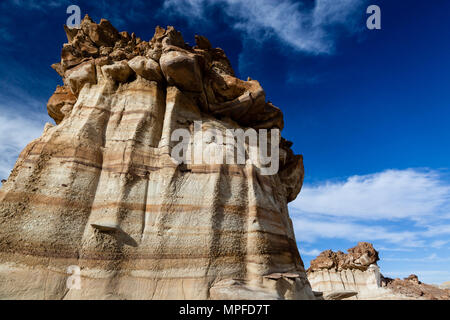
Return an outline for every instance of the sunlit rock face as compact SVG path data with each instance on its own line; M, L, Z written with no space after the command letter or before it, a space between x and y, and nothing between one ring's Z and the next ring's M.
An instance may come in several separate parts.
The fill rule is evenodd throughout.
M336 252L329 250L323 251L318 257L311 261L311 266L307 271L308 279L314 291L322 292L324 299L331 300L353 299L376 300L408 300L439 299L446 300L450 299L450 290L441 289L425 284L421 283L414 274L403 280L383 277L377 264L379 260L378 252L374 248L372 244L365 242L359 242L357 246L349 249L344 253L340 251Z
M315 259L311 261L311 265L308 271L308 278L314 290L323 292L325 298L335 299L356 298L362 298L374 295L381 286L381 276L379 268L376 263L379 260L378 253L370 243L360 242L356 247L349 249L347 254L340 251L336 252L329 250L324 251Z
M157 27L153 38L148 43L127 32L118 32L106 19L97 24L86 16L79 29L65 28L69 42L63 45L61 62L52 66L62 77L64 85L57 88L47 105L48 112L58 125L47 125L41 137L31 142L22 152L10 176L0 189L0 298L29 299L314 299L297 247L287 206L300 192L303 179L302 157L293 154L288 141L279 137L279 169L276 174L263 175L260 166L249 161L249 142L245 143L245 162L241 164L175 163L170 155L177 142L170 138L175 129L186 129L193 136L196 124L201 122L200 131L215 129L226 134L226 129L283 129L283 113L266 100L264 91L258 81L237 79L223 50L212 47L206 38L197 35L195 47L188 46L178 31L171 27L164 29ZM209 148L229 147L226 142L210 141ZM80 271L79 282L73 280L78 267Z

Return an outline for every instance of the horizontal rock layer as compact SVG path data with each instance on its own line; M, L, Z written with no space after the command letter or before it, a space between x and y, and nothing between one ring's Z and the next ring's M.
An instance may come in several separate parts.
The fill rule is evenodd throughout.
M356 246L349 249L347 254L340 251L336 252L329 250L324 251L315 259L311 261L311 266L307 271L309 283L315 292L322 292L324 299L334 300L349 299L380 300L413 300L436 299L450 299L450 290L443 290L429 285L423 284L419 281L417 276L411 275L403 280L383 277L376 262L379 260L378 253L370 243L361 242Z

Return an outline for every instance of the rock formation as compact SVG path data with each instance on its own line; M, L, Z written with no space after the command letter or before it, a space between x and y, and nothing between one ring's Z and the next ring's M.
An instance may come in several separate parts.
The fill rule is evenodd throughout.
M170 138L175 129L186 129L193 137L198 122L202 133L210 128L226 134L226 129L283 129L283 116L281 111L265 99L265 93L258 81L237 79L223 49L213 48L207 38L196 36L196 46L190 47L173 27L157 28L152 39L147 42L127 32L118 32L106 19L97 24L86 16L78 29L65 28L68 41L63 47L60 62L52 66L63 79L63 85L57 88L46 106L56 125L47 124L41 137L33 141L22 151L11 174L0 190L0 298L27 299L314 299L297 247L287 206L299 194L303 180L302 156L293 155L290 142L279 137L279 171L271 176L261 174L263 164L249 162L250 144L245 142L245 162L241 164L177 163L170 156L177 143ZM210 152L223 147L234 153L233 145L211 139L208 143Z
M329 250L324 251L315 259L311 261L310 267L307 271L309 281L314 291L323 293L324 299L334 300L349 299L384 299L388 300L421 299L450 299L450 290L441 290L430 285L422 284L415 275L411 275L403 280L386 278L380 273L380 269L377 264L379 260L378 252L374 249L372 244L365 242L359 242L357 246L349 249L347 254L340 251L336 252Z
M419 280L417 276L412 274L402 280L397 278L398 279L393 279L385 277L382 277L381 283L382 287L387 289L395 294L395 295L403 297L406 299L415 299L438 300L450 300L450 289L446 288L438 288L432 285L427 284L423 283Z
M360 298L369 296L380 287L380 280L381 280L379 268L376 263L379 260L378 253L370 243L360 242L356 247L349 249L347 254L340 251L336 252L329 250L324 251L315 259L311 261L310 267L307 271L309 280L314 291L324 292L324 299L341 299L353 297Z

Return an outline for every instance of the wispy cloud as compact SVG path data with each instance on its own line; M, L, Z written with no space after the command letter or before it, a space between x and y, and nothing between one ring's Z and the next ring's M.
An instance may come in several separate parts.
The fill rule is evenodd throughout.
M357 12L365 12L361 9L367 0L316 0L312 6L303 2L288 0L260 0L256 1L240 0L164 0L164 7L181 16L198 19L206 19L211 8L220 7L226 18L235 29L242 31L246 38L259 41L275 38L299 51L316 54L331 53L334 49L337 26L341 26L344 31L351 32L357 31L356 23L360 20L362 15Z
M402 248L386 247L377 247L377 250L382 251L403 252L412 252L413 250L414 249L408 248Z
M346 217L371 220L386 219L390 220L407 218L412 219L422 219L427 216L443 215L450 212L450 183L442 180L440 173L435 171L417 170L410 169L408 170L389 170L379 173L361 176L352 176L342 182L328 182L315 186L305 186L297 200L291 205L294 209L306 213L340 217ZM447 232L446 227L440 226L435 232Z
M320 254L320 250L316 249L306 250L300 248L300 252L302 256L306 256L315 257L319 255Z
M45 103L27 95L24 91L18 88L4 85L4 83L0 82L1 87L0 98L0 132L0 179L6 179L9 175L20 153L27 144L41 135L46 122L51 122L51 120L45 113L37 111L45 108Z
M292 217L297 240L310 243L323 239L342 239L354 242L359 241L377 242L387 250L407 251L413 247L422 247L439 248L450 242L450 223L448 216L450 209L450 183L443 172L415 169L389 170L369 175L349 177L343 181L327 181L315 186L305 185L300 195L290 206L290 210Z
M7 178L19 154L26 145L34 139L40 136L43 130L43 123L36 119L27 116L15 114L8 112L4 113L4 107L0 106L2 113L0 116L0 123L3 123L0 127L0 176L3 180Z
M445 245L450 242L450 240L437 240L435 241L434 241L429 245L433 248L440 248L444 246Z
M361 222L357 223L351 222L340 222L339 219L331 219L327 220L316 217L301 217L292 210L294 230L298 241L302 242L313 243L321 239L344 239L355 243L359 241L366 241L370 242L379 241L383 241L391 244L400 245L406 247L420 247L425 245L425 242L419 238L417 232L393 230L386 227L381 224L377 225Z
M435 262L433 263L440 262L445 262L450 261L450 257L440 257L435 253L434 253L424 257L413 258L395 257L386 257L382 259L385 261L391 261L410 262Z

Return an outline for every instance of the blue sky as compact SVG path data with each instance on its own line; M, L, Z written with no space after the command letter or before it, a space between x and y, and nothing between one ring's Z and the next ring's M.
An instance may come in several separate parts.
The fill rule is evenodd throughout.
M415 272L424 282L437 283L450 280L450 58L450 1L435 0L432 5L424 1L364 0L257 0L61 1L6 0L0 3L0 164L0 178L6 178L19 152L27 143L41 134L45 122L53 122L46 114L46 102L61 81L50 65L59 60L62 45L66 40L62 26L67 20L66 8L72 4L79 4L83 15L87 13L96 21L106 17L120 30L132 31L145 40L151 39L156 25L173 25L182 32L186 41L193 44L195 33L207 36L213 44L225 50L240 78L245 79L249 76L260 81L266 92L268 99L283 110L285 117L283 136L294 142L294 152L304 154L306 176L302 194L289 206L300 250L306 265L321 251L327 249L344 250L355 245L357 241L370 241L380 252L382 273L394 277L403 277ZM367 30L366 25L366 7L372 4L380 5L382 17L382 30Z

